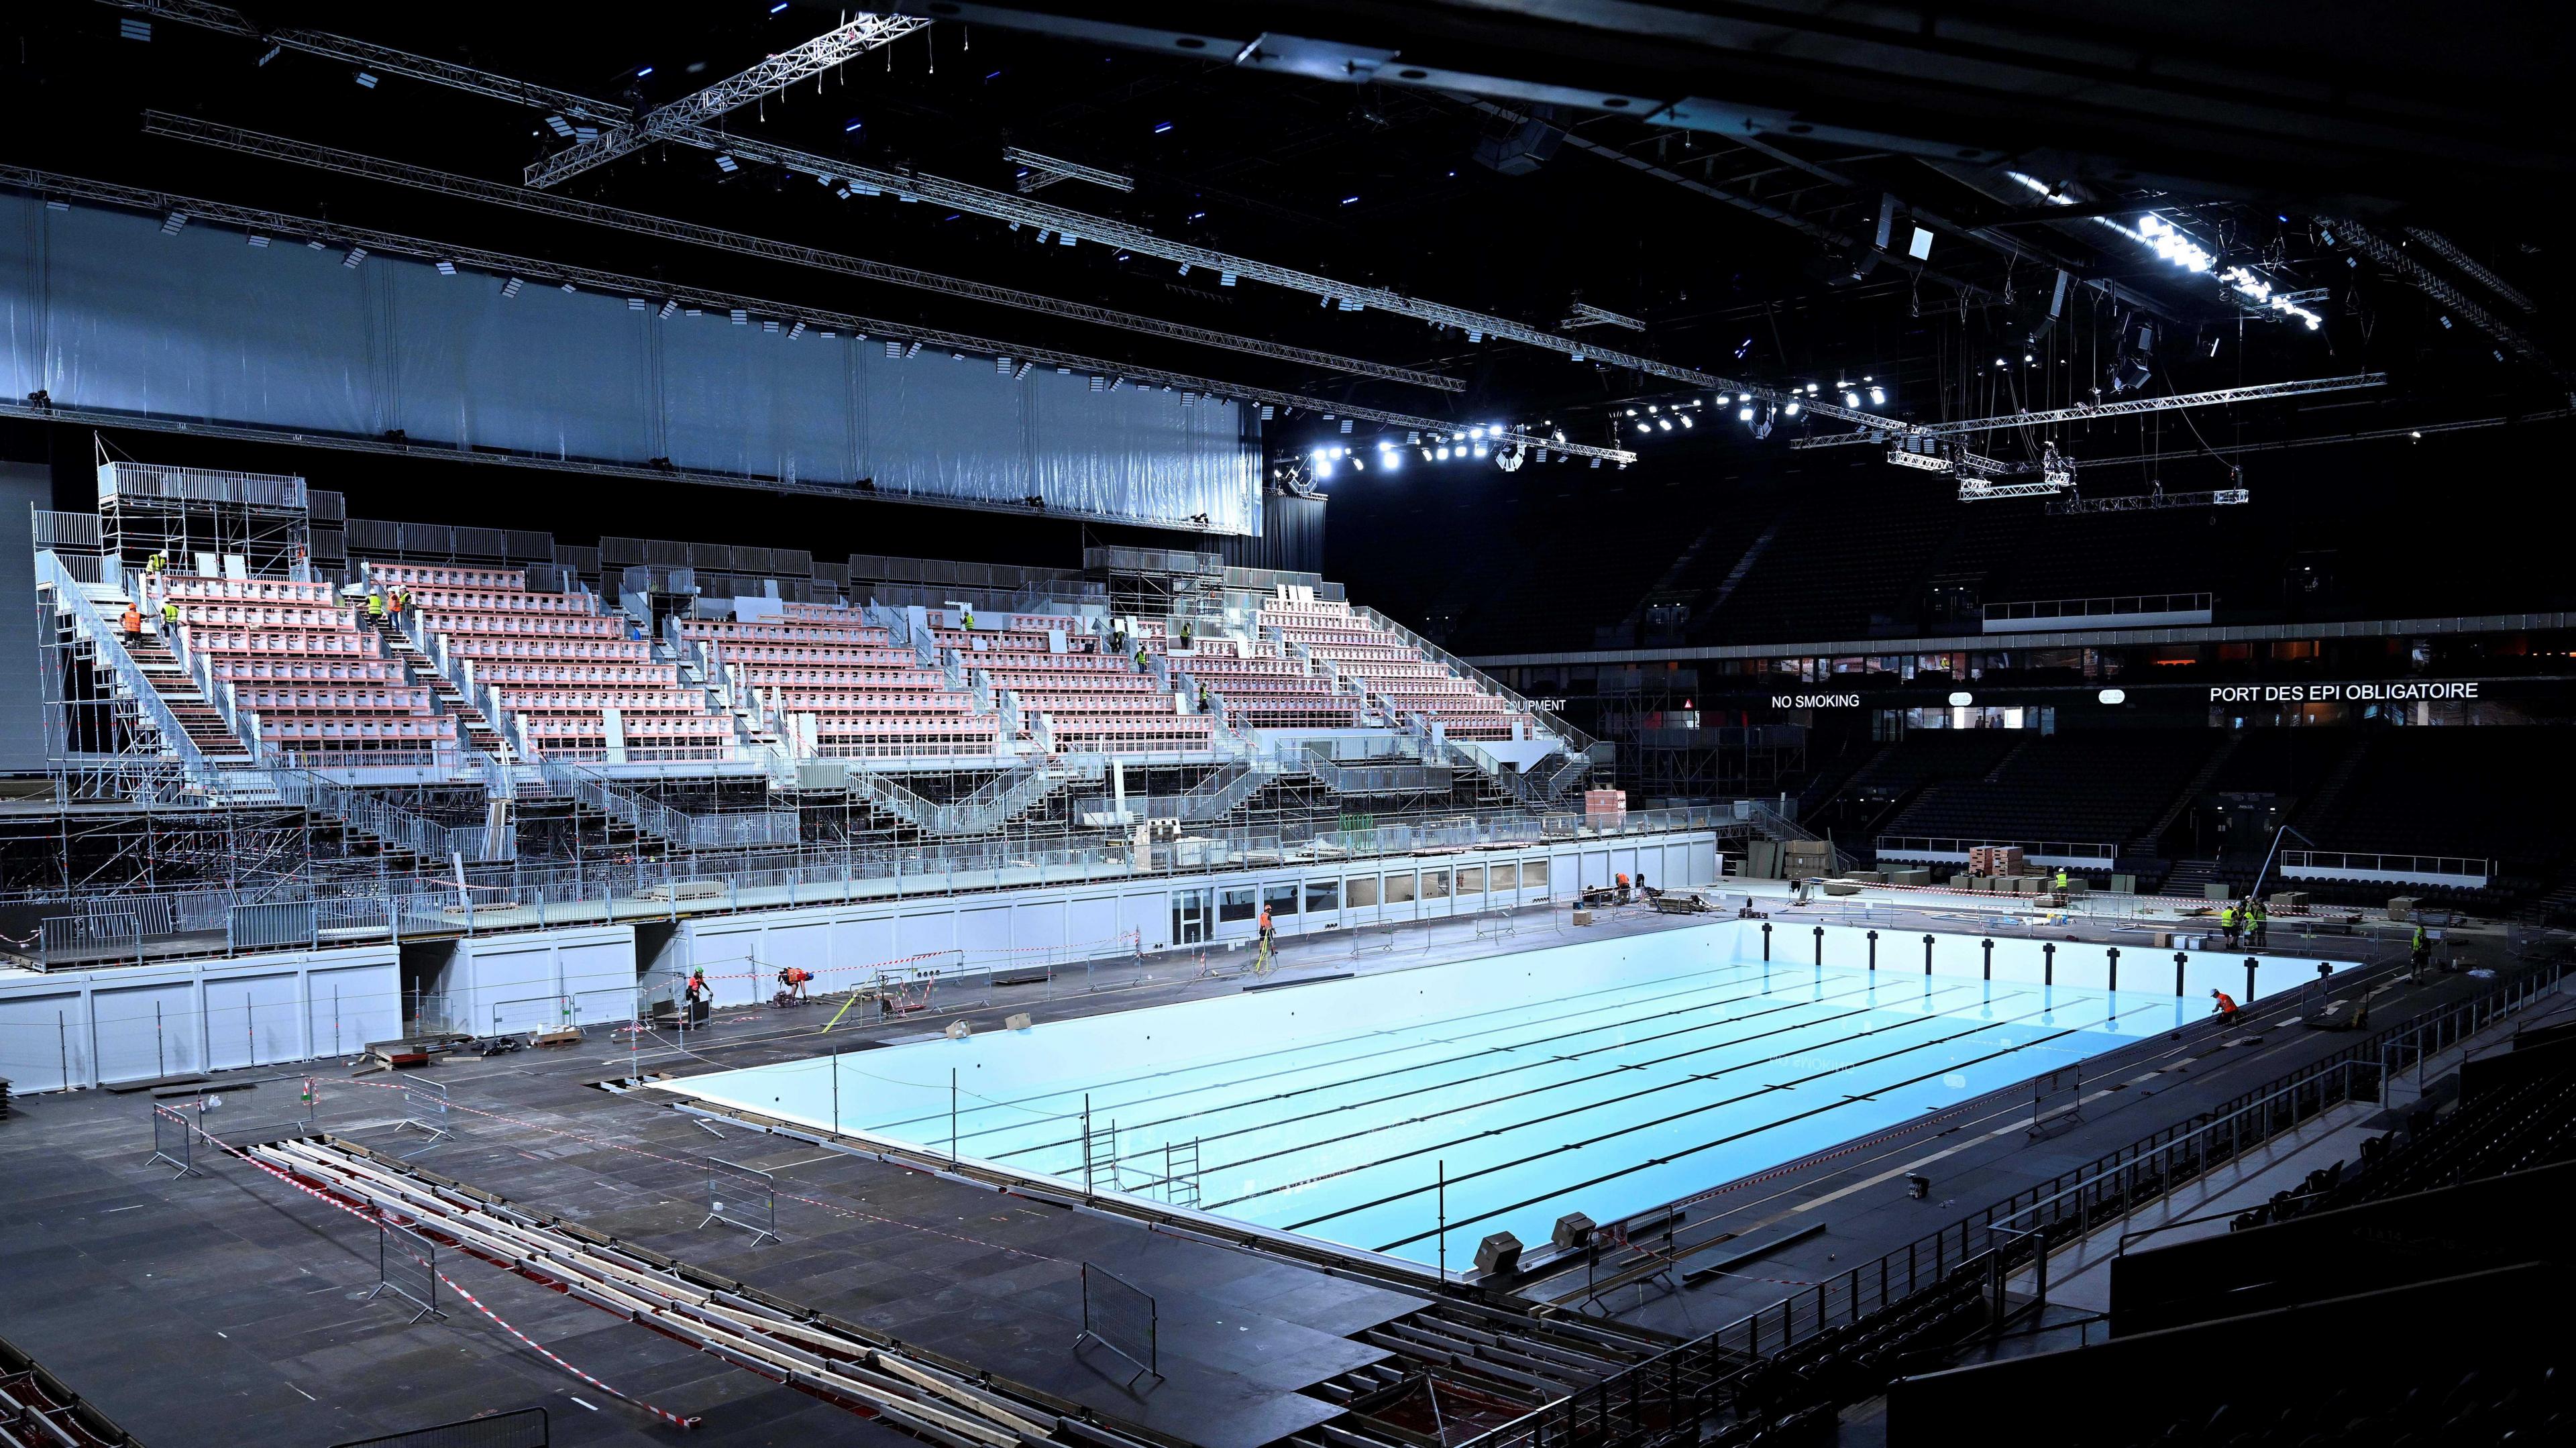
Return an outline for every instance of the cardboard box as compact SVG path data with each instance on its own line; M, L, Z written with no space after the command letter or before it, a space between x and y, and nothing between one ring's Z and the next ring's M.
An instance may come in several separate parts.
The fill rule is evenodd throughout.
M2137 879L2135 875L2115 873L2109 877L2108 891L2117 894L2137 894Z
M1932 882L1931 872L1927 869L1906 869L1889 872L1888 883L1903 886L1929 886Z
M2273 914L2307 910L2311 898L2307 892L2276 892L2267 899L2265 908Z
M2391 920L2403 920L2411 918L2419 907L2419 897L2393 897L2388 901L2387 914Z
M2203 885L2203 898L2213 900L2227 900L2232 898L2233 894L2232 888L2226 884L2218 882L2210 882Z

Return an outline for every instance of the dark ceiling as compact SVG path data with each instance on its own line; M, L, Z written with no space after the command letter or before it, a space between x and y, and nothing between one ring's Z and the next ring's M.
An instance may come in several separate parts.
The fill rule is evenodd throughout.
M2199 414L2202 432L2280 440L2566 408L2556 323L2569 297L2555 266L2571 139L2551 74L2567 53L2565 7L2450 5L2440 26L2397 6L2027 5L1874 8L1381 0L1216 7L1030 0L997 6L913 5L930 27L727 116L727 130L828 157L1012 190L1011 145L1132 177L1130 193L1066 180L1039 198L1239 256L1562 331L1577 302L1638 321L1566 334L1758 385L1873 379L1890 414L1924 422L2073 404L2097 397L2143 325L2149 394L2385 370L2385 389ZM1583 442L1630 440L1628 408L1707 400L1704 388L1293 291L1089 243L1068 247L944 205L862 197L759 163L725 171L707 149L658 144L575 178L559 193L1142 316L1454 377L1456 393L707 248L143 134L152 110L502 183L568 144L536 109L353 64L233 31L309 28L629 106L658 107L834 27L842 11L762 0L652 7L247 5L26 0L5 19L6 163L876 317L1432 418L1548 424ZM2278 319L2159 257L2131 233L2150 212L2314 310L2318 328ZM1750 446L1729 417L1638 448ZM1294 412L1273 429L1285 452L1339 433ZM1761 446L1842 424L1801 416ZM2103 456L2136 451L2135 435L2087 437ZM2036 449L2037 439L1986 435L1989 451Z

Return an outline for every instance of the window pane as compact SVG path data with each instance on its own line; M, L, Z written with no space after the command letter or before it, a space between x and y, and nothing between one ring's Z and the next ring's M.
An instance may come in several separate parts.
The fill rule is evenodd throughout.
M1495 892L1509 892L1517 889L1517 865L1513 863L1498 863L1490 867L1490 889Z
M1415 897L1415 881L1411 874L1384 876L1384 896L1387 904L1411 903Z
M1457 892L1461 897L1481 893L1485 887L1485 870L1483 866L1460 867L1457 871Z
M1305 888L1305 909L1309 912L1332 912L1339 908L1339 882L1331 880L1308 881Z
M1263 902L1274 917L1298 913L1298 888L1295 883L1265 886L1263 890Z
M1219 899L1219 922L1248 921L1255 915L1255 891L1252 886L1228 887L1221 891Z
M1353 908L1375 907L1379 902L1379 880L1375 877L1355 877L1347 880L1347 904Z
M1449 896L1450 875L1447 870L1423 871L1421 878L1421 895L1424 900L1443 899Z
M1522 862L1522 884L1525 889L1547 889L1549 884L1549 861L1543 857Z

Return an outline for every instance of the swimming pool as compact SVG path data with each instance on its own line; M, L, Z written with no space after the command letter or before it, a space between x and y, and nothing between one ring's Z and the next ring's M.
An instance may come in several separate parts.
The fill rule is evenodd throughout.
M2105 947L1952 936L1869 936L1857 929L1784 924L1768 946L1752 921L1606 940L858 1052L661 1083L667 1090L1029 1174L1147 1198L1422 1263L1467 1261L1483 1236L1503 1229L1534 1245L1569 1211L1606 1223L2202 1018L2212 983L2242 995L2245 957L2132 950L2119 992ZM2266 994L2313 978L2315 962L2259 957Z

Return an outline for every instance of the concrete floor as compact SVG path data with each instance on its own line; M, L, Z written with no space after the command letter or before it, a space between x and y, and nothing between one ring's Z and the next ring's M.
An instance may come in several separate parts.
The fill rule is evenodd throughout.
M942 1014L820 1032L829 1004L793 1011L729 1010L685 1042L648 1038L630 1054L597 1035L571 1048L446 1061L430 1073L452 1092L456 1136L417 1155L421 1166L738 1278L1182 1442L1250 1447L1333 1414L1302 1387L1383 1355L1352 1335L1418 1307L1423 1299L1282 1261L730 1126L709 1127L660 1100L597 1089L634 1068L686 1072L795 1059L940 1028ZM407 1310L361 1299L377 1280L374 1235L365 1225L234 1161L182 1180L151 1164L147 1096L86 1092L19 1099L0 1139L0 1331L153 1448L205 1443L322 1445L530 1404L547 1406L561 1443L625 1445L684 1436L551 1366L461 1302L446 1320L406 1325ZM2113 1086L2075 1130L2036 1144L2023 1135L2026 1100L1942 1116L1718 1191L1691 1211L1692 1234L1822 1219L1827 1231L1699 1289L1625 1294L1621 1319L1677 1336L1708 1330L1984 1204L2337 1047L2350 1038L2285 1025L2315 1002L2289 995L2257 1006L2238 1028L2141 1042L2104 1065ZM481 1262L459 1256L449 1272L511 1324L588 1373L667 1410L705 1417L693 1440L727 1445L913 1441ZM1513 937L1482 940L1472 919L1402 929L1395 952L1354 955L1347 935L1288 942L1273 980L1390 970L1694 923L1628 908L1575 928L1563 908L1523 911ZM1241 990L1177 956L997 992L966 1015L982 1030L1021 1009L1043 1021ZM1084 1260L1139 1282L1161 1302L1164 1379L1125 1387L1131 1368L1073 1344ZM337 1065L321 1071L321 1128L370 1145L419 1152L419 1136L393 1128L395 1094ZM777 1171L779 1242L750 1246L750 1233L705 1218L707 1155ZM290 1116L302 1078L225 1079L215 1125ZM2450 978L2397 989L2373 1005L2385 1021L2479 984ZM1954 930L1957 923L1910 901L1885 907L1896 918ZM1908 1170L1934 1177L1929 1201L1905 1198ZM1780 917L1825 910L1765 899Z

